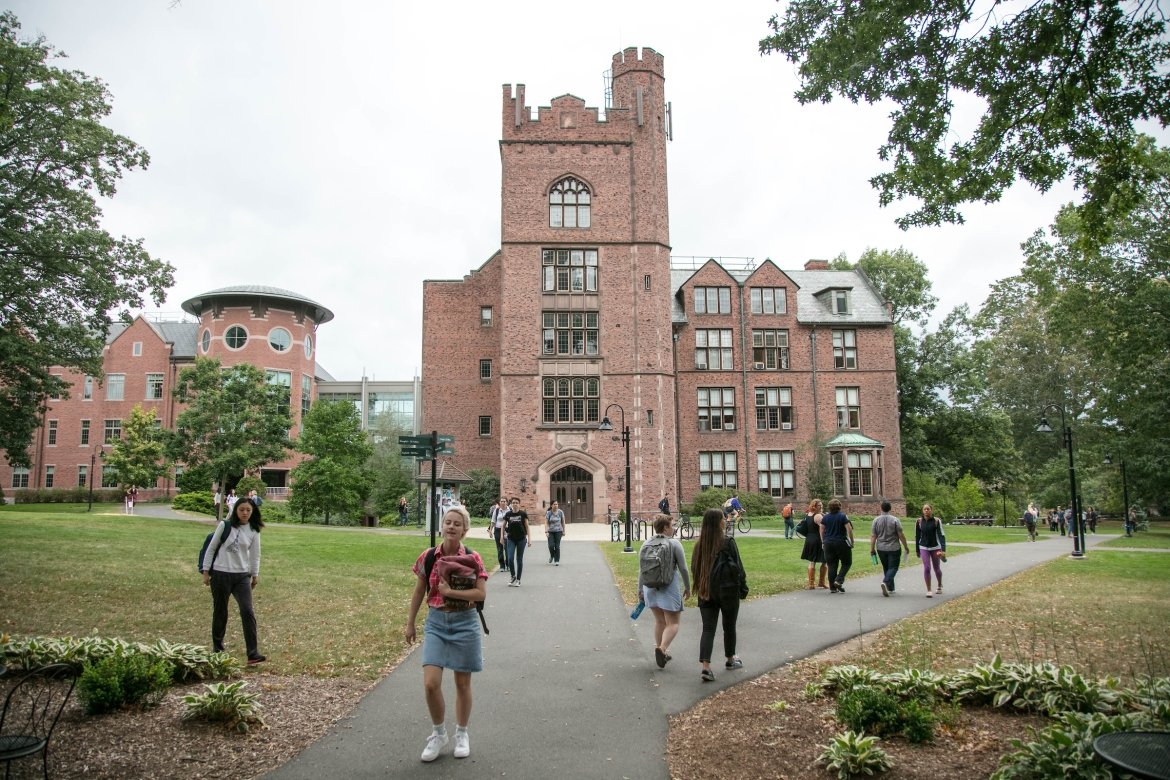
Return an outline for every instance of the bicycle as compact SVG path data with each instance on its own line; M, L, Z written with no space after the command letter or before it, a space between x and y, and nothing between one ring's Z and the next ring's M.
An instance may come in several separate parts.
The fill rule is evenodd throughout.
M695 532L694 527L689 517L685 515L681 515L678 524L675 528L672 537L677 533L680 539L689 540L693 538Z
M610 515L611 541L614 542L622 542L622 528L618 516L611 512Z
M741 513L737 519L736 526L740 533L749 533L751 530L751 520L745 515Z

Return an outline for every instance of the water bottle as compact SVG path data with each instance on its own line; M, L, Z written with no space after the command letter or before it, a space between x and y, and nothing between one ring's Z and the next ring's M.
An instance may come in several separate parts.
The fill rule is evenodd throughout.
M635 609L631 612L630 617L633 620L637 620L643 611L646 605L645 602L639 602Z
M878 557L876 553L871 553L871 561L873 565L877 565L879 561Z

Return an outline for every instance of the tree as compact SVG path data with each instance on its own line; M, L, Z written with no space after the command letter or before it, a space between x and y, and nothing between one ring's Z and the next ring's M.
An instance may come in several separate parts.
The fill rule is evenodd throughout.
M316 401L304 417L302 435L297 444L298 450L312 456L292 470L293 489L289 501L289 510L302 515L323 516L327 525L334 514L352 516L362 514L373 484L373 475L366 465L373 453L365 432L361 428L360 416L353 404L345 401Z
M68 396L66 383L50 374L49 367L58 366L100 376L105 336L111 324L110 312L121 307L142 307L147 294L158 305L173 282L173 267L148 255L140 239L115 238L101 229L97 197L112 198L123 172L148 166L147 152L101 123L111 111L109 91L100 80L52 66L49 61L62 56L42 39L19 41L20 23L11 12L0 14L0 445L13 465L29 465L27 451L48 399Z
M167 449L174 461L208 469L222 488L230 478L286 457L289 445L288 432L292 425L289 409L289 388L267 382L265 372L249 364L238 364L225 369L215 359L197 358L194 366L183 369L180 373L175 391L176 399L188 407L178 415Z
M911 323L922 326L926 324L938 301L931 293L932 286L928 278L928 268L914 254L903 248L891 251L868 248L862 253L857 264L879 292L883 300L891 305L894 326Z
M460 492L461 499L473 517L488 517L491 508L496 502L500 496L499 476L491 468L476 468L469 470L468 475L473 480L470 484L463 486Z
M1152 120L1165 127L1170 119L1170 45L1159 3L1046 0L1010 5L1005 1L941 3L930 0L794 0L768 23L774 33L759 42L762 54L780 52L799 66L801 84L795 96L801 103L830 101L836 94L855 102L894 102L891 129L878 157L892 167L871 179L883 206L908 197L920 201L918 208L897 220L902 227L963 222L960 206L968 202L994 202L1018 178L1044 191L1070 175L1085 195L1089 224L1098 228L1107 212L1127 210L1126 187L1135 177L1135 121ZM954 107L975 98L982 113L972 131L956 127Z
M410 435L411 429L404 418L395 413L387 412L376 416L372 424L370 435L372 454L367 464L373 476L371 499L379 518L397 512L398 501L402 496L410 496L415 490L414 474L407 461L403 460L398 442L398 435Z
M979 481L969 472L958 480L954 493L955 506L960 516L971 517L985 510L985 499Z
M166 475L170 465L165 459L166 446L163 433L156 423L156 410L145 411L139 403L132 409L129 417L124 421L122 438L115 442L105 459L106 466L117 473L120 486L127 487L134 485L150 488L155 486L158 479Z

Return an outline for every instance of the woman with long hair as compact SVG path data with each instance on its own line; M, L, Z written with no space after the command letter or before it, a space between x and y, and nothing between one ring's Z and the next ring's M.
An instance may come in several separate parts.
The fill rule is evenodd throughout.
M224 639L226 631L229 598L235 597L241 618L249 666L267 660L258 650L257 624L253 606L252 592L258 583L261 550L260 531L264 527L260 509L247 500L234 503L227 520L218 524L206 549L201 566L204 584L210 587L213 599L212 639L214 652L224 652Z
M921 517L917 520L915 533L916 553L923 563L926 597L932 597L931 586L931 568L935 572L937 583L937 594L942 594L942 577L941 562L946 560L945 552L946 546L945 535L940 519L934 517L932 506L924 503Z
M805 540L801 555L801 559L808 561L808 582L807 589L812 590L817 588L816 575L816 565L820 564L819 588L829 588L826 581L827 569L821 538L821 523L823 519L823 505L820 499L811 499L806 512L805 519L801 524L805 530Z
M693 586L702 619L700 646L701 679L705 682L716 679L710 665L715 633L721 615L726 669L731 670L742 668L743 664L736 654L736 623L741 598L746 597L747 587L746 578L735 539L724 535L724 524L729 521L718 507L704 513L699 539L692 552L691 567Z

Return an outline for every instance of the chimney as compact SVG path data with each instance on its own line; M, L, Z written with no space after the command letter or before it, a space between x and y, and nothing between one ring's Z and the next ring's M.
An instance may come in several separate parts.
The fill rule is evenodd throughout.
M827 260L811 259L804 264L804 270L808 271L829 270L829 263Z

